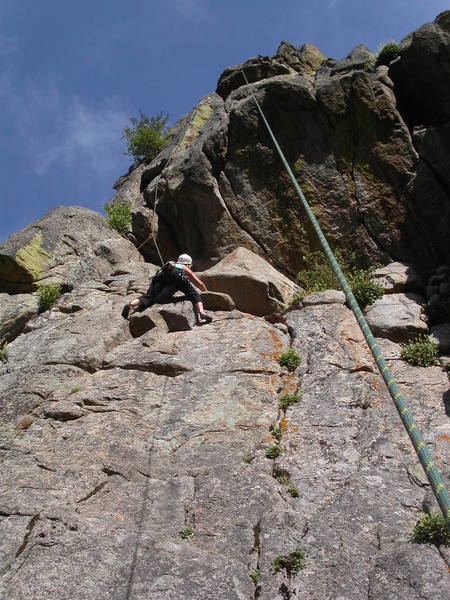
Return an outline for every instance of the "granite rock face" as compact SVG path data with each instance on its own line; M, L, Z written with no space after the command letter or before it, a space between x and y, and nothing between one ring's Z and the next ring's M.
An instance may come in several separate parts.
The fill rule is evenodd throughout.
M360 265L397 261L414 264L421 272L450 261L449 227L450 205L448 126L448 56L450 45L445 12L434 22L405 37L399 58L388 67L371 68L374 57L363 45L355 47L344 60L328 59L308 44L299 49L283 41L274 57L258 57L226 70L220 78L216 93L209 94L175 126L169 146L149 165L140 166L120 182L118 197L133 197L133 229L147 259L157 262L153 241L148 239L152 222L163 255L169 259L189 249L201 270L210 267L240 245L269 259L278 270L293 276L303 267L302 252L318 247L294 191L262 122L240 68L244 68L251 86L303 190L330 241L347 253L356 252ZM417 81L413 96L408 88Z
M153 327L133 338L131 324L119 317L123 303L146 289L151 264L119 265L104 279L82 283L64 296L48 311L30 320L23 333L9 344L9 363L0 367L2 483L0 489L0 524L2 552L0 597L13 600L135 598L205 600L300 598L358 598L363 586L374 600L443 597L450 593L445 555L433 546L412 545L408 538L424 502L430 503L429 489L353 317L338 294L325 294L327 303L312 305L286 314L287 326L237 311L216 312L211 325L171 331L165 311L190 318L191 308L152 307ZM449 381L441 368L417 369L398 360L398 346L391 341L386 353L429 443L433 445L443 473L448 475L450 422L444 413ZM275 569L276 559L298 549L305 551L305 567L295 574ZM301 363L293 373L280 366L278 357L291 346L301 354ZM278 408L283 393L298 394L302 401L286 409ZM266 458L266 451L277 443L283 452L275 459Z
M375 336L386 338L396 342L407 342L422 334L428 333L428 326L426 316L422 306L424 298L412 293L403 294L399 293L397 294L389 294L377 300L365 310L365 316Z
M98 213L92 210L80 207L61 206L52 210L38 221L11 236L4 243L0 244L0 288L10 293L34 291L40 283L58 282L66 289L70 289L75 285L93 278L105 276L111 271L111 265L142 260L141 256L132 245L107 224L106 220Z
M280 307L286 309L290 298L301 289L287 278L278 272L262 258L245 248L237 248L212 268L200 274L202 280L211 289L231 296L237 309L259 316L267 315L277 311Z
M448 548L411 543L411 529L423 514L439 511L426 477L342 292L332 290L310 295L281 315L278 310L297 289L291 276L303 266L302 252L316 247L313 236L263 128L238 66L225 71L217 92L208 95L174 127L170 144L149 164L137 164L116 185L116 199L132 203L133 230L147 264L134 246L107 226L101 215L78 207L61 207L12 237L0 249L0 337L8 341L6 362L0 362L0 598L7 600L251 600L429 600L450 597ZM433 80L443 109L437 121L418 123L397 99L401 76L394 84L388 74L400 65L414 76L414 55L426 33L442 50L449 27L450 11L405 41L398 62L373 70L369 51L360 45L341 61L326 59L316 48L282 43L274 58L258 57L245 64L251 83L329 239L346 252L356 250L360 264L397 261L377 271L389 293L366 310L387 361L448 486L450 475L450 396L448 374L440 367L414 367L401 360L399 342L429 328L421 304L437 295L441 303L449 296L448 186L445 85ZM145 292L159 262L150 233L151 226L166 259L188 251L210 290L203 296L214 321L196 327L190 303L154 307L123 320L122 306ZM37 315L35 286L52 280L63 284L63 294L50 309ZM448 323L442 322L431 331L448 352ZM289 370L279 359L288 350L298 353L299 365Z

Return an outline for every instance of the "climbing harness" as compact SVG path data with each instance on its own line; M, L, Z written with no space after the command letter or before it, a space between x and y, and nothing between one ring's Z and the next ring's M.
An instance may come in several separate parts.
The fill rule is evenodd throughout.
M153 210L153 214L151 226L151 232L149 236L137 247L137 251L149 241L150 237L152 237L154 243L162 266L164 266L164 261L161 254L159 247L156 240L154 227L155 223L156 210L159 199L158 195L159 185L160 180L164 172L168 167L177 151L182 141L185 137L187 132L197 113L198 107L193 111L191 118L190 118L177 143L174 147L171 153L167 162L161 172L158 176L155 188L155 192Z
M302 205L305 210L316 233L324 251L345 295L349 306L353 312L387 387L420 461L448 525L450 525L450 497L439 471L415 422L413 416L406 400L399 389L393 375L386 362L365 318L337 261L323 233L319 224L306 199L274 135L259 103L248 81L243 69L241 68L242 75L277 151L300 199Z

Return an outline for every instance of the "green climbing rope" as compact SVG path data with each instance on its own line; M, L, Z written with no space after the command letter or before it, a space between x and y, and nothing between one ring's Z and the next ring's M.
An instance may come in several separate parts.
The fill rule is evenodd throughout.
M334 255L324 235L318 222L305 197L273 133L258 101L247 79L245 72L241 69L246 84L279 155L286 169L315 231L332 268L338 279L341 287L345 294L348 304L355 316L379 369L410 438L448 525L450 526L450 497L439 472L420 431L414 420L413 416L406 400L400 391L392 373L387 364L364 316Z

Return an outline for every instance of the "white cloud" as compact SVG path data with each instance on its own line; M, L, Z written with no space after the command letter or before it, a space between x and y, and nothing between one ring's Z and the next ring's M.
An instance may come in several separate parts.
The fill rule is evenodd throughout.
M166 0L180 17L193 21L202 21L213 22L213 17L211 11L207 4L204 0Z
M128 122L128 118L118 98L105 98L101 106L89 104L75 95L64 94L61 90L61 84L56 78L49 78L45 81L30 80L19 88L11 70L5 70L0 77L0 110L8 119L8 125L16 151L29 161L33 170L36 175L45 175L50 169L58 167L70 168L77 163L95 171L104 173L122 168L123 142L120 141L121 132Z

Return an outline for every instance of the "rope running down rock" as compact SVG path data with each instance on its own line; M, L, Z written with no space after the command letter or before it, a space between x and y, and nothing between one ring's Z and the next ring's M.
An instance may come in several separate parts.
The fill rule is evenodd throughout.
M450 527L450 497L434 460L428 449L421 433L414 420L413 416L406 400L400 391L393 375L387 364L364 316L336 259L322 231L320 226L307 201L271 129L260 105L248 81L243 69L241 68L242 75L277 151L287 171L299 197L302 205L306 212L316 233L324 251L345 295L349 306L353 312L393 400L405 428L417 454L447 523Z

